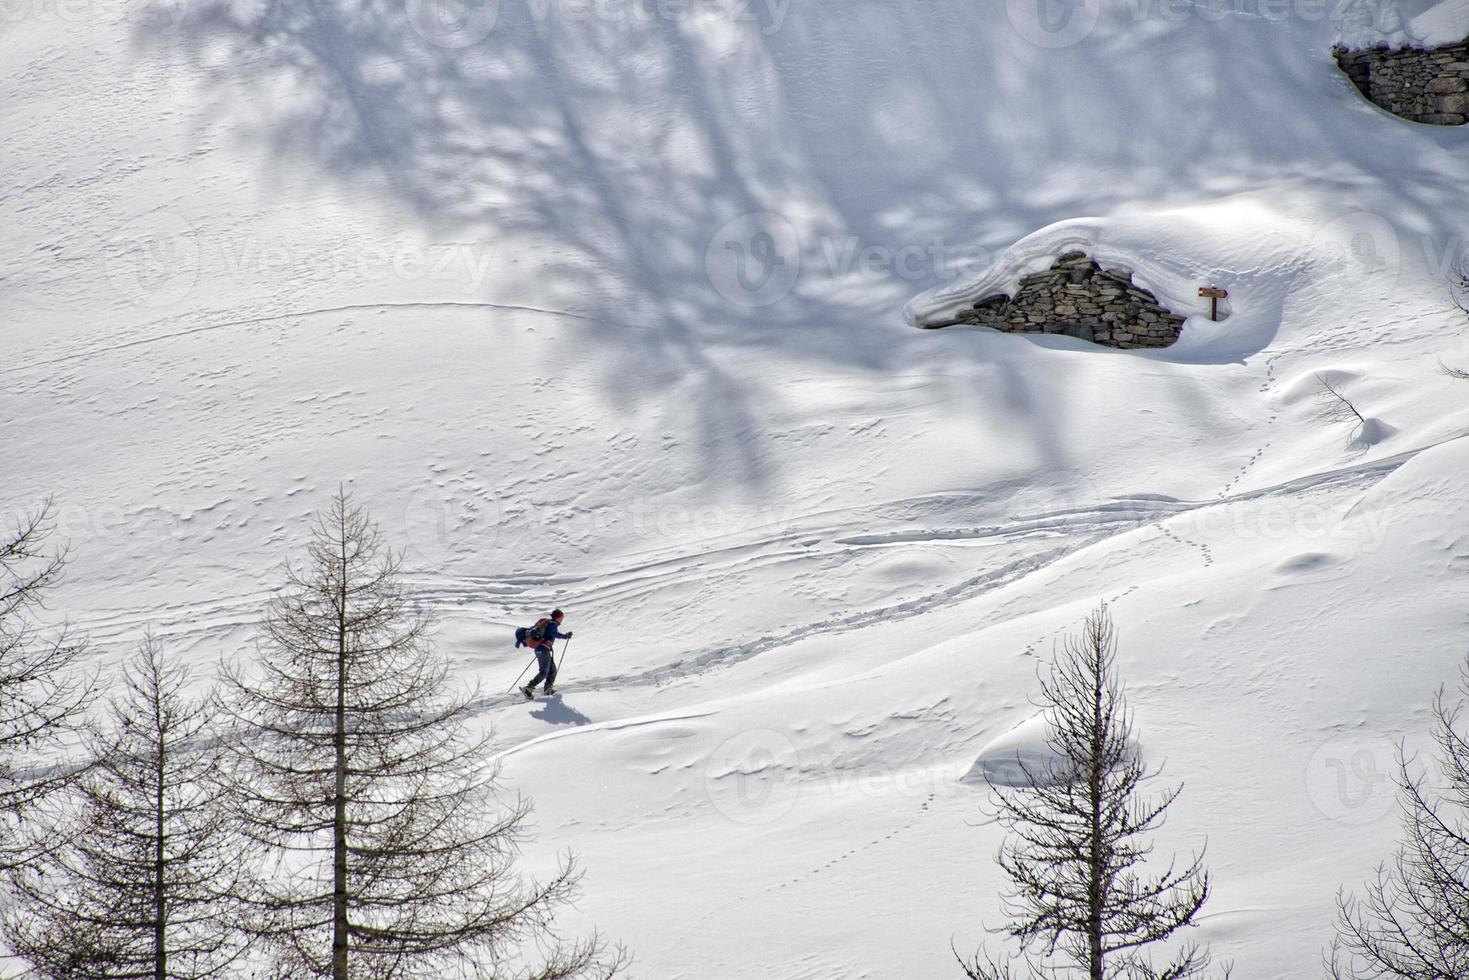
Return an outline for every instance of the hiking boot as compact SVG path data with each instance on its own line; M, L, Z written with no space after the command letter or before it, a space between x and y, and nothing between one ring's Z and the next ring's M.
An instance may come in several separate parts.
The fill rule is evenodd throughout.
M555 689L549 685L545 688L544 692L546 696L550 696L555 693Z
M527 700L530 700L534 698L534 690L533 686L527 686L519 689Z

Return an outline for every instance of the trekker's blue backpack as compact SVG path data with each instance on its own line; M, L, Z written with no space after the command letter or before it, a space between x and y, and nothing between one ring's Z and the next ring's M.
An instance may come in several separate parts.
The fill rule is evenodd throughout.
M552 621L548 617L542 617L531 627L519 627L515 630L516 648L538 645L543 639L546 626Z

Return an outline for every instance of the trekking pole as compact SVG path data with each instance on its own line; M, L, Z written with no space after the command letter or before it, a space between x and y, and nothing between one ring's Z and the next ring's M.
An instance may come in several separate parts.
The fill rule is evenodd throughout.
M519 686L519 681L523 678L525 674L535 662L534 653L532 653L532 662L528 664L516 681L506 693L510 693L516 690Z
M565 660L569 651L569 647L572 640L568 638L562 652L560 662L555 665L558 673L564 665Z

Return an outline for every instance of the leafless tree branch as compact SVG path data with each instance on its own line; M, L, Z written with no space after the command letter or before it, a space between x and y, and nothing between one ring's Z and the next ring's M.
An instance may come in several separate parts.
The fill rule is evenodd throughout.
M1069 639L1041 683L1039 705L1045 712L1052 764L1037 766L1017 758L1023 777L1019 786L994 786L993 805L1008 836L996 859L1012 885L1003 898L1008 923L991 930L1017 941L1016 951L999 961L982 949L962 966L971 980L1006 980L1018 974L1041 978L1079 976L1171 980L1205 976L1211 963L1208 951L1192 943L1174 949L1162 965L1155 965L1146 951L1192 926L1211 890L1201 851L1184 862L1149 868L1150 834L1160 826L1179 789L1171 789L1151 801L1141 796L1140 785L1148 775L1133 742L1131 718L1115 668L1116 631L1105 605L1088 617L1080 635Z
M1318 383L1318 397L1325 408L1327 415L1337 421L1349 422L1355 426L1365 424L1366 420L1354 404L1342 391L1340 385L1332 382L1318 372L1315 376Z
M1453 367L1440 360L1439 365L1441 374L1447 377L1458 380L1469 380L1469 370Z
M47 805L77 774L58 754L64 743L78 733L95 690L95 676L85 674L79 665L86 646L64 625L47 627L38 620L47 596L61 578L65 565L65 549L50 547L52 503L48 500L18 519L0 541L0 870L15 870L56 844Z
M1443 792L1430 792L1423 777L1412 772L1412 760L1400 745L1398 763L1399 792L1403 816L1403 836L1392 864L1382 866L1360 896L1342 893L1338 898L1337 935L1328 959L1329 974L1337 980L1425 980L1469 976L1469 737L1461 728L1459 717L1463 702L1450 704L1441 690L1434 701L1433 733L1443 785ZM1461 669L1461 693L1469 697L1469 666Z
M239 975L248 942L236 922L245 852L230 813L220 805L217 775L222 753L203 700L184 696L187 671L169 664L150 634L124 670L122 694L110 703L110 723L94 731L90 740L92 763L68 790L68 842L14 871L13 887L19 901L6 912L5 931L11 948L25 958L39 977L72 980L117 980L140 977L198 980Z
M341 492L320 516L302 566L287 567L288 585L268 607L258 663L227 666L220 706L239 731L231 743L230 786L244 833L276 857L255 886L250 922L272 951L279 969L294 976L360 980L465 976L546 980L611 976L625 967L625 954L594 936L574 943L558 940L552 927L555 912L577 894L579 874L569 855L548 881L526 881L513 868L530 811L525 801L502 798L487 738L471 734L468 724L476 692L450 690L447 663L428 642L428 622L414 610L398 578L399 558L388 550L366 514Z
M1469 260L1464 260L1450 272L1449 279L1450 291L1456 305L1469 317Z

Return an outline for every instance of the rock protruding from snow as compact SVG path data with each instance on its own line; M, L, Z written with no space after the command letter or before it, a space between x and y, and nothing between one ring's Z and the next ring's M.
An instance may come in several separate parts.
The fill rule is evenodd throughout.
M949 319L922 324L928 328L965 324L984 326L1007 332L1059 334L1117 348L1153 348L1170 346L1178 340L1185 318L1164 308L1153 293L1135 284L1130 272L1104 269L1083 251L1070 251L1060 256L1048 270L1024 276L1014 294L998 293L983 297Z
M1392 49L1383 47L1359 50L1338 47L1335 52L1338 65L1368 100L1386 110L1411 121L1436 125L1462 125L1469 121L1469 39L1457 43L1425 49L1411 48Z

